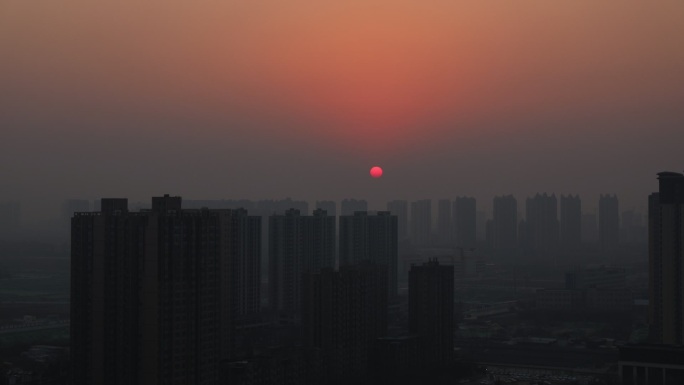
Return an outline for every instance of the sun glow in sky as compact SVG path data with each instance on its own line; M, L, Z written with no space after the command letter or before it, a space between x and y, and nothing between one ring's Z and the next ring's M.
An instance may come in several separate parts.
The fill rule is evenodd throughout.
M336 194L340 188L314 190L289 184L270 170L313 164L338 176L340 185L356 186L351 170L378 161L406 177L390 189L405 189L409 198L417 181L430 185L428 169L482 186L482 195L522 190L503 186L533 184L529 189L606 192L629 189L627 170L608 184L596 186L606 173L629 168L645 178L680 161L661 149L646 165L630 156L682 141L684 86L684 5L681 1L641 2L549 1L419 1L385 0L313 1L305 0L96 2L81 0L42 2L8 0L0 3L0 121L4 135L0 161L13 166L0 172L8 183L7 196L21 196L49 182L71 197L113 191L117 178L82 181L82 175L95 175L81 160L84 152L97 168L140 187L141 192L160 185L176 190L172 168L198 179L188 193L206 197L201 180L221 172L243 183L229 186L232 195L277 194ZM565 173L596 187L582 189L565 180L535 182L541 172ZM435 194L454 195L463 183L435 185ZM226 169L222 165L239 163L248 158L251 169ZM476 176L486 172L500 177L497 185ZM127 158L114 163L116 148L127 148ZM39 158L27 156L26 147L41 153ZM85 192L68 186L96 186ZM502 162L517 171L501 171ZM60 175L49 170L60 166Z

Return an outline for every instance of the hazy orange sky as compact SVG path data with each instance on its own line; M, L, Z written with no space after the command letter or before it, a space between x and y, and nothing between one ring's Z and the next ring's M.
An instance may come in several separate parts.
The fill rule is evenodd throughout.
M559 1L391 1L387 0L343 1L123 1L117 2L0 0L0 200L56 202L66 197L126 196L136 200L163 193L179 194L189 198L275 198L288 196L306 200L366 197L378 206L385 199L441 198L475 194L487 208L493 195L515 193L520 201L534 192L581 193L587 208L594 208L599 193L619 193L623 209L645 206L646 194L656 188L655 172L684 169L684 1L637 2ZM385 166L385 177L373 181L366 172L373 163Z

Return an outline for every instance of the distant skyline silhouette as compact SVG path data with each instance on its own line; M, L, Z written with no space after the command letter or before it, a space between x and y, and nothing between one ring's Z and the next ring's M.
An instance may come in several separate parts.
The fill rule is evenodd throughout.
M4 2L0 14L0 124L2 128L0 201L22 200L25 218L33 221L55 216L63 199L125 196L136 202L168 191L192 199L248 198L341 199L352 197L367 198L372 209L381 209L386 199L452 198L464 194L488 202L496 195L513 194L521 200L536 193L579 194L591 209L599 194L619 194L622 207L646 210L646 198L656 185L642 184L660 170L682 170L680 145L684 140L684 111L679 107L684 97L684 28L681 2L608 4L565 2L515 2L493 5L474 2L400 2L385 0L317 3L308 1L231 3L163 1L100 4L79 0L66 3ZM368 169L378 163L386 172L378 181L368 177Z

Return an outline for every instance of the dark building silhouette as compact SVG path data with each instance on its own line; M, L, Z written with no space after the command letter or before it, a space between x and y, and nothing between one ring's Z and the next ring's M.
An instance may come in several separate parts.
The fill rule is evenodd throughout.
M493 217L490 228L490 238L494 249L499 250L509 250L517 247L518 230L517 201L514 196L510 195L495 197L493 201Z
M453 232L452 213L452 205L451 200L447 199L438 200L437 215L437 239L440 245L452 245L454 240Z
M432 229L432 215L431 200L429 199L422 200L411 202L410 225L410 237L412 245L425 246L430 244Z
M560 202L560 245L566 250L576 250L581 246L582 240L582 221L581 200L579 196L568 195L568 196L561 195Z
M413 265L409 273L409 333L418 336L423 365L438 367L443 367L451 363L453 358L454 320L454 271L453 266L439 265L439 261L435 260L419 265Z
M475 247L477 240L477 220L476 199L471 197L457 197L453 204L453 218L455 238L455 246L467 248Z
M602 251L607 252L614 252L617 246L619 239L619 207L617 195L605 195L601 194L599 201L599 240Z
M336 232L335 217L327 215L326 211L318 209L314 211L313 216L301 216L298 210L292 209L287 211L282 215L274 215L269 218L269 305L279 317L289 319L299 318L301 307L301 278L303 273L315 272L323 268L335 268L335 236Z
M358 211L368 211L368 206L367 201L363 200L351 199L344 199L341 203L341 216L349 216L353 214Z
M351 266L341 266L339 272L327 268L315 273L308 273L303 275L302 308L303 343L305 347L320 349L324 368L325 378L322 383L349 383L364 378L368 372L369 355L376 339L385 336L387 331L387 277L385 268L372 264L359 264Z
M397 216L398 226L398 240L401 241L408 239L408 202L404 200L395 200L387 203L387 211L391 212L391 214Z
M397 297L398 283L398 250L397 227L397 217L389 212L379 212L375 215L370 215L366 212L355 212L353 216L340 216L339 246L340 266L347 266L370 262L386 268L388 275L387 280L388 299L393 300Z
M659 192L649 195L649 293L650 331L652 340L657 343L677 345L684 345L684 275L684 174L669 172L662 172L658 174L659 186Z
M182 210L180 197L153 197L152 211L128 212L126 199L103 199L100 212L74 214L71 226L71 341L73 384L214 384L218 380L220 360L230 357L233 327L241 316L259 309L258 279L254 283L254 272L258 275L260 247L260 218L247 216L245 210Z
M525 244L529 251L534 255L541 255L546 256L550 254L554 254L557 250L559 234L559 224L557 214L557 200L554 194L549 196L545 193L543 194L537 194L533 197L526 200L526 219Z

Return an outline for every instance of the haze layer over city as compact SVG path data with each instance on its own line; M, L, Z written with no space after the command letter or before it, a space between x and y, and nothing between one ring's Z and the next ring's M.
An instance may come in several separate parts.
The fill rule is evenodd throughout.
M604 3L584 1L314 1L308 0L91 2L83 0L37 2L10 0L0 3L0 293L0 384L254 384L439 383L664 384L684 382L682 277L684 273L681 219L684 215L684 107L684 5L681 1Z
M574 193L595 201L600 193L619 193L625 207L643 208L648 188L638 183L662 169L681 169L677 146L683 139L681 102L684 98L682 2L625 3L515 1L502 4L439 1L426 4L411 1L283 2L258 0L253 2L169 1L98 3L79 1L37 3L16 1L3 2L0 14L2 159L2 200L21 200L28 223L57 215L61 199L123 196L142 201L155 194L171 192L193 199L247 198L264 199L289 197L310 201L362 196L378 210L388 198L418 199L473 195L488 203L494 195L511 193L523 197L539 192ZM377 163L386 170L383 180L367 179L367 169Z

